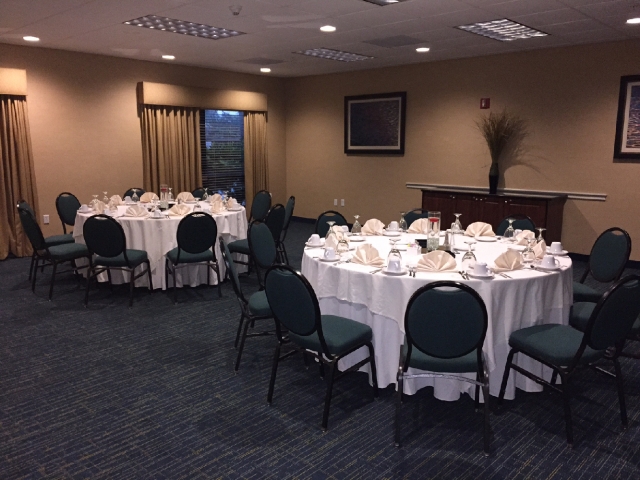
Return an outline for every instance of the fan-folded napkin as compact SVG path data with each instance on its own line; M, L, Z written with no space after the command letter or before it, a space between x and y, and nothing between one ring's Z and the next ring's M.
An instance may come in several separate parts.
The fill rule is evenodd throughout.
M429 220L426 218L419 218L412 223L408 230L408 233L412 233L427 234L429 230Z
M181 192L177 195L176 200L177 202L177 200L188 201L195 201L195 199L193 195L189 192Z
M94 214L100 214L104 213L105 208L107 207L105 203L101 201L98 200L94 203L93 208Z
M112 204L113 205L115 206L124 205L124 203L123 199L117 194L110 197L109 205L111 209Z
M385 225L380 220L376 219L370 219L366 221L361 230L361 233L367 235L382 235L384 230Z
M384 259L380 257L378 250L373 246L369 244L365 244L357 248L352 258L351 262L354 263L368 266L379 267L384 267Z
M522 266L521 256L520 252L513 250L508 250L501 254L494 260L495 268L496 272L508 271L520 269Z
M527 243L527 239L531 238L535 238L535 233L530 230L523 230L522 232L518 233L515 237L515 244L518 245L526 245Z
M228 201L228 208L237 208L239 204L235 198L231 197Z
M168 210L167 209L167 214L173 216L183 216L188 214L191 210L188 206L179 204L176 204Z
M330 235L328 239L325 243L325 248L328 247L336 248L338 243L342 240L346 240L347 244L349 244L349 240L342 230L340 226L333 226L332 229L335 235Z
M543 239L533 247L533 250L535 254L537 259L542 259L547 253L547 247L546 243Z
M421 256L417 264L417 271L422 272L448 272L457 270L457 264L454 258L447 252L440 250L436 250Z
M124 215L130 217L148 217L149 213L145 207L138 205L134 205L132 206L127 208Z
M159 200L159 197L153 192L145 192L140 198L140 202L147 203L152 202L156 200Z
M222 201L222 198L220 194L216 193L211 195L210 195L208 199L210 203L213 203L217 201Z
M220 213L224 211L225 210L223 202L220 200L211 203L211 212L214 213Z
M496 236L492 229L491 225L483 222L474 222L468 226L465 232L465 236Z

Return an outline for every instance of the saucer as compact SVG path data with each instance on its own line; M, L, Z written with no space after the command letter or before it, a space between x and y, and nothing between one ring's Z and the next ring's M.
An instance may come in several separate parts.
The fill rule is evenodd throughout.
M526 249L526 246L520 245L509 245L507 248L508 250L523 251Z
M542 271L551 272L561 270L561 267L559 266L547 267L540 265L542 264L536 264L538 265L534 265L534 269L538 269Z
M489 279L493 278L496 274L492 271L490 269L486 275L478 275L474 273L473 269L470 269L466 271L466 272L468 276L473 278L480 279Z
M352 235L348 237L350 242L364 242L365 240L365 238L359 235L354 236Z
M308 242L305 243L305 246L313 248L322 248L324 245L324 240L317 244L312 244Z
M160 217L150 216L146 218L157 220L162 220L167 218L167 217L163 215L163 216Z
M318 259L323 262L331 263L335 262L340 261L340 257L336 256L335 258L331 259L327 259L323 257Z
M547 249L547 253L556 256L567 256L569 252L566 250L562 250L561 252L557 253L552 252L548 247Z
M394 237L401 236L402 232L399 230L394 231L386 230L385 230L383 234L385 236Z
M386 267L381 270L382 274L383 273L390 276L401 276L407 274L408 270L405 268L398 272L392 272L387 270Z
M497 241L497 237L493 236L477 236L474 238L478 241L483 242L495 242Z
M240 206L241 207L237 207L229 208L228 211L235 212L240 211L244 208Z

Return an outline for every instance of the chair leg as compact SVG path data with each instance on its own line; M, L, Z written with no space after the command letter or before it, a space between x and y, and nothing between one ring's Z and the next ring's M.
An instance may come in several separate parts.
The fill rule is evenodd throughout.
M490 452L490 441L491 437L490 418L490 396L488 380L483 377L482 379L483 383L484 383L482 387L484 404L484 429L483 433L484 449L485 456L489 456Z
M129 291L130 289L130 295L129 308L132 308L133 302L133 294L135 279L135 273L134 275L135 268L132 268L130 272L130 286ZM106 270L109 271L109 270L110 269Z
M396 400L395 423L395 446L400 448L400 429L401 411L402 399L403 391L404 379L402 371L400 371L397 379L398 389L396 393Z
M561 373L562 389L564 411L566 428L566 433L568 445L573 449L573 442L572 421L570 403L570 394L568 380L568 376Z
M550 383L553 385L555 385L557 381L558 372L555 369L552 374L552 375Z
M35 292L35 288L37 273L39 260L36 260L36 264L34 265L33 274L31 279L32 283L32 292Z
M110 288L110 292L113 293L113 286L111 273L109 268L107 271L108 281Z
M176 270L176 266L172 264L173 287L174 301L174 305L177 304L177 287Z
M479 389L480 389L479 385L476 385L475 387L474 404L475 412L478 412L480 407L479 396ZM480 381L480 376L477 372L476 377L476 381Z
M34 251L32 255L30 264L29 273L28 279L31 280L32 278L34 267L35 262L36 264L36 259L37 255L35 251Z
M94 272L92 262L90 258L89 263L89 267L87 273L87 277L85 294L85 298L84 303L86 309L88 302L90 283L91 279Z
M504 397L508 380L511 367L512 366L513 358L517 350L511 349L508 356L504 372L498 399L498 405L501 406L503 402Z
M150 295L153 291L153 285L151 272L150 265L150 261L146 260L148 279L149 285L149 289Z
M624 394L624 390L623 379L621 370L618 358L614 356L613 361L615 370L617 387L619 399L621 419L622 424L625 429L628 427L628 421L627 417L626 404Z
M239 369L239 367L244 346L247 335L248 328L251 322L247 321L246 321L244 325L244 326L240 340L237 357L234 369L236 373Z
M370 342L366 344L369 351L372 379L372 384L374 391L374 398L378 396L378 390L377 373L375 361L375 357L373 345Z
M168 264L169 260L167 258L165 261L165 289L167 289L169 288L168 283L168 279L169 271Z
M222 280L220 274L220 270L218 265L217 262L213 265L215 265L214 269L217 277L217 284L219 296L221 299L222 295L222 291L221 286Z
M57 267L58 263L54 261L53 263L52 272L49 294L49 302L52 298L53 290L55 279Z
M245 316L244 311L241 315L235 340L234 347L235 348L237 349L240 336L245 318Z
M328 426L328 422L332 392L335 370L337 367L337 362L335 361L330 363L329 370L327 380L327 387L325 399L325 403L323 415L322 426L323 430L327 430Z
M279 342L275 350L270 381L267 400L270 405L272 402L273 394L274 390L277 371L281 348L281 344Z

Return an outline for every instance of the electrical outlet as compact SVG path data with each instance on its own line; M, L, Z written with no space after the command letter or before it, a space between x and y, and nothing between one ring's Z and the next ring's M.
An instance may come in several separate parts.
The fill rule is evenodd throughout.
M344 207L345 205L345 200L343 199L341 199L341 206Z
M334 204L333 202L334 206L336 206L338 205L338 199L334 199Z
M45 224L49 224L50 222L50 216L48 215L43 215L43 223Z

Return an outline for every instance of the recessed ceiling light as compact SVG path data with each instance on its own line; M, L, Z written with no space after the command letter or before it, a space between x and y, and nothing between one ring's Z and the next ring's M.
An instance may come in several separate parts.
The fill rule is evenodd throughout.
M36 42L40 41L40 38L33 36L25 36L24 35L23 40L31 42Z
M270 73L272 69L264 67L259 70L263 73Z
M346 62L365 60L375 58L368 56L324 48L317 48L308 50L293 52L300 54L316 57Z
M153 15L146 16L127 21L124 24L144 27L152 29L216 40L245 34L242 32L217 27L164 17Z
M173 55L162 55L162 58L166 60L174 60L175 58L175 56Z
M430 48L426 47L418 47L420 48L416 48L416 51L420 53L427 52L431 51L430 50Z
M456 28L496 40L501 41L510 41L530 38L547 36L548 34L534 29L507 19L500 19L486 22L481 22L469 25L457 26Z
M626 23L629 24L640 24L640 17L636 17L638 18L632 18L627 20Z
M319 28L323 32L335 32L336 30L336 26L326 25Z

